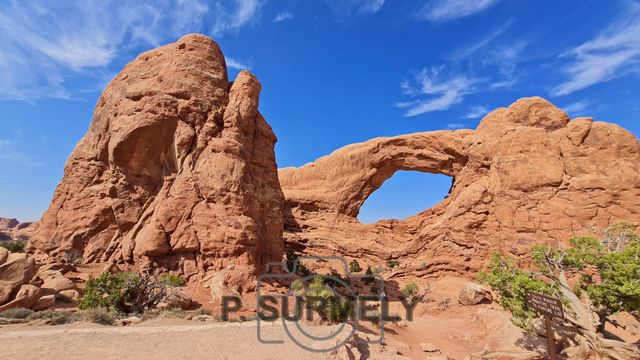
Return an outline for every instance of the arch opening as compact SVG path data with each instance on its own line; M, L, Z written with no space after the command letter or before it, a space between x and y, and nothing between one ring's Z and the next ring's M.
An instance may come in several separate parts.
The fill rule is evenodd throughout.
M441 174L435 174L417 171L397 171L366 199L359 211L357 218L361 223L372 224L381 220L390 219L402 220L417 214L434 206L448 196L453 183L453 177Z

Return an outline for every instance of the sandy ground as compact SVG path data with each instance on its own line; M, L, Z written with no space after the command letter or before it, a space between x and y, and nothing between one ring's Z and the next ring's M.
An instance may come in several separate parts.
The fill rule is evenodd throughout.
M7 326L0 328L0 359L14 360L21 359L47 360L104 359L173 359L203 359L325 359L326 355L306 351L290 341L286 341L282 344L261 344L256 339L256 322L232 323L203 323L174 319L156 319L133 326L123 327L110 327L84 323L79 323L57 326ZM286 337L281 325L264 326L265 336L275 339Z

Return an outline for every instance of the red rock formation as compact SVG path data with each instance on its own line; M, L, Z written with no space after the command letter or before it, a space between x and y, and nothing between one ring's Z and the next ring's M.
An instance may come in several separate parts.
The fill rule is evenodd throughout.
M285 239L290 247L309 254L340 254L350 257L368 258L375 263L384 259L401 258L406 267L397 273L410 272L418 276L476 270L485 263L491 250L500 250L523 256L534 244L563 244L573 235L590 234L622 220L640 222L640 144L634 136L618 126L585 118L570 119L566 113L541 98L527 98L488 114L476 130L440 131L374 139L363 143L349 145L300 168L286 168L279 171L280 181L286 198ZM370 225L362 224L356 219L360 205L398 170L411 170L448 175L455 178L450 195L434 207L403 221L387 220Z
M634 136L615 125L579 118L570 121L568 115L541 98L524 99L487 115L476 130L441 131L375 139L346 147L303 167L276 170L274 151L275 135L258 111L259 83L249 72L241 72L233 83L228 82L224 58L217 45L207 37L191 34L172 44L144 53L125 67L107 87L98 102L91 127L68 160L62 182L29 245L29 251L56 257L74 249L82 251L84 263L106 261L135 264L140 268L158 267L180 271L187 277L217 270L216 289L227 283L246 283L266 262L280 260L283 254L282 227L286 223L285 240L292 249L315 255L340 254L379 263L385 259L402 258L402 266L392 276L411 271L415 276L478 270L495 248L523 256L533 244L546 243L557 245L578 234L589 234L621 220L640 222L640 145ZM398 170L412 170L449 175L455 179L449 196L432 208L403 221L389 220L366 226L355 219L363 202Z
M0 241L23 240L27 240L30 238L37 227L38 223L36 222L20 222L14 218L4 218L0 217Z
M134 263L142 267L158 266L182 271L187 277L210 270L218 270L230 264L245 266L250 270L269 261L280 260L283 252L281 212L283 197L278 180L274 153L275 135L258 110L260 84L252 74L243 70L233 82L228 81L224 58L217 44L208 37L188 34L177 42L142 54L129 64L111 81L98 101L89 131L77 146L66 163L64 177L55 192L53 200L31 241L29 251L57 256L74 249L82 251L84 262L112 261Z

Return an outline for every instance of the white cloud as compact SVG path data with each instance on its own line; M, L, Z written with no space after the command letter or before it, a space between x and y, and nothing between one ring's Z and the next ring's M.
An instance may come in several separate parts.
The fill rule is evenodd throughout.
M368 13L373 14L378 12L383 6L385 2L385 0L364 0L359 9L360 14L361 13Z
M78 76L103 86L105 74L112 74L114 69L108 67L118 58L135 48L135 52L164 44L186 34L205 30L205 21L213 26L216 36L236 31L241 27L255 23L259 19L262 0L218 0L214 1L190 0L151 1L143 0L90 0L82 1L58 0L54 2L33 0L28 2L12 1L0 2L0 99L13 99L29 101L44 97L71 98L80 91L75 90L73 94L65 88L65 84ZM88 84L85 88L94 88Z
M243 62L241 62L229 57L225 57L225 62L226 60L227 67L239 70L249 69L252 67L251 66Z
M212 34L217 35L230 31L238 31L241 27L253 24L259 20L263 3L263 0L229 0L225 1L215 1L215 19L214 26L212 30Z
M450 129L459 129L468 128L468 126L466 124L462 123L449 123L448 125L447 123L447 128Z
M555 87L551 91L552 96L566 95L593 85L619 77L638 70L640 66L640 4L633 2L629 2L623 14L614 24L600 33L594 38L569 51L565 56L570 56L574 59L568 63L564 72L570 77L565 82Z
M434 22L443 22L457 19L469 16L481 12L498 3L501 0L476 0L472 1L466 0L434 0L430 2L419 11L417 15L419 19Z
M274 18L273 22L280 22L288 19L292 19L294 15L287 11L284 11L280 13Z
M466 113L464 117L468 119L474 119L483 117L489 112L489 108L486 106L472 106L467 113Z
M583 100L572 103L571 103L563 107L563 108L569 115L573 117L577 116L584 115L585 111L590 105L590 101L586 100Z
M444 110L448 109L453 105L461 102L464 96L473 92L473 86L478 80L471 79L464 75L455 75L445 79L442 73L442 67L433 67L429 69L424 69L414 74L414 86L408 80L400 84L404 94L413 98L409 101L398 103L397 107L406 108L405 116L410 117L429 112Z

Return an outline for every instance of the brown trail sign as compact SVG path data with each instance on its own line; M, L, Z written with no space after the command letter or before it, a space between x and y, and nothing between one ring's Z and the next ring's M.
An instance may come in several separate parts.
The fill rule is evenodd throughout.
M563 308L561 300L541 294L533 293L527 293L527 305L532 309L536 311L540 314L544 315L545 320L546 334L548 346L548 352L550 360L556 360L556 354L554 334L551 325L551 318L556 317L562 319L564 316Z

